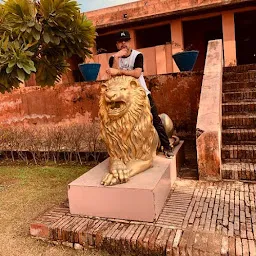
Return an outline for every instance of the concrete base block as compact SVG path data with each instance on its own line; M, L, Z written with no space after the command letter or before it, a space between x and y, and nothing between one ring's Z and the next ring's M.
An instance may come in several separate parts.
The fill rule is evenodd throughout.
M175 155L172 159L167 159L163 156L156 156L153 163L153 167L144 172L133 177L126 183L118 185L106 187L100 185L102 178L108 170L109 159L107 159L69 184L68 194L70 211L73 214L111 218L142 221L152 222L157 219L163 207L170 190L171 186L175 181L177 173L177 169L176 165L178 152L183 143L182 141L174 151Z

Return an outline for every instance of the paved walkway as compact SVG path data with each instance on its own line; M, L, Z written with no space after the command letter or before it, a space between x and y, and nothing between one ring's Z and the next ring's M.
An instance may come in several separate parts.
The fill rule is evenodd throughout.
M237 182L204 182L180 179L175 184L171 191L164 208L157 221L153 223L100 218L71 215L67 204L60 207L56 207L43 214L31 224L30 230L32 235L79 249L85 247L92 246L106 250L110 252L129 253L137 255L238 255L256 255L255 247L256 231L256 184L252 184Z

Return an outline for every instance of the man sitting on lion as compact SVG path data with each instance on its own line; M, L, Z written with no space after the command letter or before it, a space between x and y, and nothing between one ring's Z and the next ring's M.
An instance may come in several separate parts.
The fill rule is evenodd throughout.
M114 76L118 76L122 75L131 76L137 79L144 90L149 100L151 108L151 112L153 116L153 124L158 134L164 154L168 158L172 157L172 149L167 135L161 120L158 115L158 112L150 92L147 87L143 74L144 69L143 65L144 63L143 58L143 54L140 52L131 48L130 42L131 38L129 32L125 30L126 31L121 31L116 34L116 46L118 50L114 55L109 58L109 64L110 68L106 71L109 75Z

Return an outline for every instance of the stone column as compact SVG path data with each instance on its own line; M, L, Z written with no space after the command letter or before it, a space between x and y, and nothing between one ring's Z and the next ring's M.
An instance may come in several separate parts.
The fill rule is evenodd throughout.
M222 120L222 85L223 63L223 55L222 40L213 40L208 42L208 46L204 71L204 75L202 84L198 114L196 130L197 158L198 164L199 178L202 180L221 180L221 142Z
M132 29L127 30L129 31L131 38L131 43L130 41L131 47L131 48L136 49L137 49L136 40L136 36L135 31L136 30Z
M223 37L224 57L224 66L235 66L237 65L236 52L236 48L235 31L234 12L230 11L228 11L222 13L222 21Z
M164 45L157 45L159 46L155 46L156 58L156 68L157 74L166 74L167 72L166 57L166 46ZM171 56L167 56L169 58L171 58Z
M179 20L172 20L171 23L171 39L173 43L172 44L172 54L183 51L184 46L183 37L183 30L182 23L181 19L177 19ZM173 72L179 72L179 69L173 59Z

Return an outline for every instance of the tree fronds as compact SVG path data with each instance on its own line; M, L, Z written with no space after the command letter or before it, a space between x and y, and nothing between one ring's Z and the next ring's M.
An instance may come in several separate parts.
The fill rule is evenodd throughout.
M92 22L86 18L86 16L81 14L77 1L70 0L5 0L0 6L0 91L2 92L10 90L18 86L19 83L29 79L31 73L36 73L37 81L39 85L53 85L55 81L58 81L67 67L65 60L75 54L79 55L83 59L91 56L90 48L94 46L96 33Z

